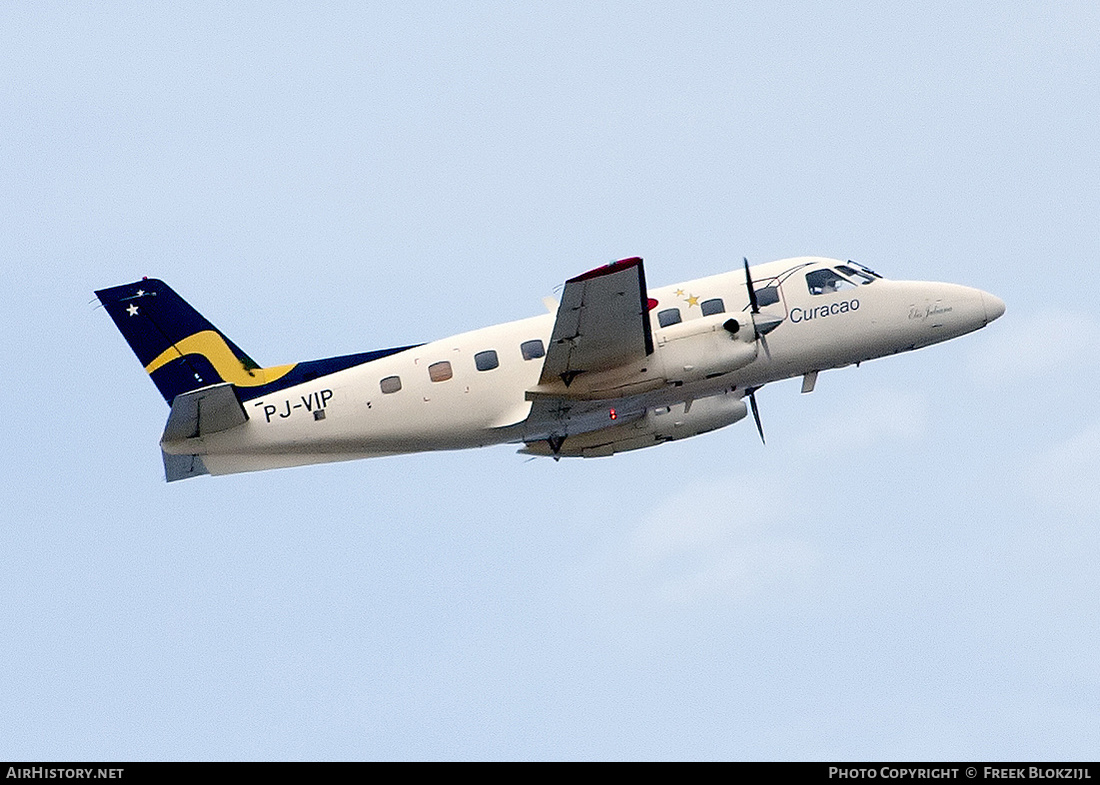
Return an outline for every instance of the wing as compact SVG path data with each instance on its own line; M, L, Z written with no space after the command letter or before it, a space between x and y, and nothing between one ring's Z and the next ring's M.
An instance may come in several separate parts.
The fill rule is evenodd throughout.
M649 308L642 259L634 257L609 264L568 280L565 284L539 385L557 384L558 380L569 386L577 375L585 372L610 370L642 359L653 352L653 341L648 312Z

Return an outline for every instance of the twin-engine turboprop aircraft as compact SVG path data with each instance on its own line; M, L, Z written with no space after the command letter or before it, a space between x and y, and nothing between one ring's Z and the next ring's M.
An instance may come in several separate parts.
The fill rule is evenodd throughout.
M754 392L771 381L802 376L802 392L811 392L820 371L927 346L979 329L1005 313L1003 301L980 290L947 283L890 281L859 263L807 257L779 261L652 290L647 289L641 258L619 260L566 281L556 312L472 331L434 342L262 368L161 281L150 278L95 293L171 407L161 443L167 480L433 450L446 450L506 443L523 444L519 452L555 457L599 457L685 438L732 424L751 412L764 439Z

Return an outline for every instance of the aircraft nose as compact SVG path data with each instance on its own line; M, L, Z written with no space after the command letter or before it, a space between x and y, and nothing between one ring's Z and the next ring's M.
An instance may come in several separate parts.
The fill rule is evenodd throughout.
M983 291L981 295L985 313L986 323L991 322L1003 315L1006 310L1006 305L1003 300L993 295Z

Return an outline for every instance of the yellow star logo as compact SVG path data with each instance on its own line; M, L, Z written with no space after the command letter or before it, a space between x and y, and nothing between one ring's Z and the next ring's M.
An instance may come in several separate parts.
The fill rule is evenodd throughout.
M678 297L682 297L684 295L684 291L681 289L679 289L675 291L674 296Z
M694 306L698 306L698 297L693 295L689 295L685 300L689 305L689 307Z

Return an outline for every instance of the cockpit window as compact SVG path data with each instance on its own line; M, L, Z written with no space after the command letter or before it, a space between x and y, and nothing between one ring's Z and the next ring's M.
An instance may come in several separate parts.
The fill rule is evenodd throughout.
M831 269L826 268L813 271L806 274L807 283L810 294L815 295L829 294L855 288L855 285Z
M848 265L838 265L836 269L843 274L852 280L864 285L873 283L875 279L873 275Z
M755 290L758 305L762 307L780 302L778 286L773 284Z

